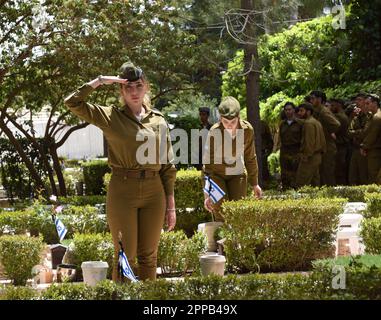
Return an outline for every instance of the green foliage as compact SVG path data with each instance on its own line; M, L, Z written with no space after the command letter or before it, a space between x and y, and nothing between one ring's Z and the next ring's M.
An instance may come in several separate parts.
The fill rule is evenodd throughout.
M114 250L114 246L112 241L111 234L74 234L74 237L72 245L72 256L73 260L70 262L76 265L79 272L81 272L81 266L82 262L87 261L105 261L109 264L108 275L110 278L113 266Z
M228 265L231 270L244 271L281 271L304 270L310 268L310 262L318 257L330 257L332 253L332 245L334 234L339 222L339 215L343 209L344 199L310 199L288 200L268 200L258 201L250 199L233 202L224 202L223 208L226 224L225 230L226 234L225 248Z
M204 196L203 195L203 187L204 183L201 179L201 172L193 169L194 170L179 170L176 175L175 190L174 189L176 207L179 209L184 210L187 208L194 208L197 210L202 210L204 206L203 203Z
M353 82L344 84L329 88L325 91L328 98L336 98L347 99L355 95L360 92L374 93L380 95L381 95L381 80L374 80L376 81Z
M94 290L89 286L83 283L62 283L60 284L54 284L44 291L42 293L40 297L41 300L90 300L94 299Z
M370 268L370 267L374 266L380 269L381 269L381 255L374 255L364 254L366 255L352 256L343 256L332 259L326 259L316 260L312 263L315 269L321 266L325 267L330 266L332 267L337 266L353 266L354 263L360 263L365 266Z
M268 161L269 171L271 175L273 175L277 173L279 174L280 172L280 150L276 151L278 152L272 153L268 156Z
M104 193L103 176L111 171L110 167L108 165L107 161L99 160L95 160L83 163L83 171L84 181L86 188L86 195L99 195Z
M363 214L364 218L372 218L372 217L376 218L381 217L381 197L380 192L368 192L370 193L365 193L364 199L367 204L367 208Z
M298 192L305 195L309 197L334 198L340 197L348 199L349 202L365 202L365 197L366 193L375 192L380 192L381 190L380 186L373 184L374 185L352 186L348 186L326 187L327 186L321 187L311 187L307 186L302 188L298 190Z
M365 246L365 252L372 254L381 254L381 217L372 218L364 219L361 223L360 235Z
M10 212L2 212L0 215L0 236L6 234L4 233L17 234L21 234L25 233L28 228L29 218L30 218L30 214L29 212L21 211L12 211Z
M175 230L183 230L187 236L187 237L191 237L195 232L197 229L199 224L201 223L210 222L212 218L210 213L205 210L199 210L189 211L191 212L184 210L176 210L176 223Z
M34 190L35 187L30 175L20 156L17 152L15 147L8 139L0 138L0 153L1 175L2 183L9 198L17 197L22 199L24 198L28 198L37 190ZM43 177L46 177L41 158L37 150L24 138L17 136L17 140L21 145L21 146L26 153L39 174ZM43 139L35 139L38 144L43 144Z
M11 286L4 286L3 290L0 286L0 300L31 300L37 297L37 293L36 292L33 288L29 287L17 286L9 285Z
M58 202L61 204L65 205L82 206L89 205L94 206L98 204L104 204L106 201L106 196L104 195L90 195L88 196L74 196L62 197L58 197ZM107 176L108 174L104 175Z
M207 250L207 240L203 233L197 232L192 238L188 239L184 232L181 229L180 231L168 232L164 232L161 234L158 252L158 266L160 266L164 275L184 275L190 271L199 273L199 256Z
M27 280L31 277L32 268L40 262L41 257L41 253L43 246L42 239L39 238L17 235L5 236L0 237L0 261L4 268L5 272L9 278L13 280L13 285L25 285Z

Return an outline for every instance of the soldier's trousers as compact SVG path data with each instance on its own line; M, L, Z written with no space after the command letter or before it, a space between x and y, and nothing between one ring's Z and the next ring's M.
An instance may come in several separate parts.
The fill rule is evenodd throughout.
M320 181L321 185L333 186L336 184L335 173L336 159L336 155L337 151L335 150L327 150L327 152L322 155L322 158L320 168Z
M314 186L320 186L320 177L319 168L321 164L322 158L321 153L316 153L311 156L305 161L300 160L299 164L296 177L296 185L298 188L309 185Z
M225 192L224 198L214 205L213 217L216 222L224 222L224 218L222 214L221 206L223 201L228 200L239 200L247 196L247 178L246 174L238 175L224 175L210 174L210 178Z
M350 185L364 185L368 183L368 163L367 159L363 156L361 155L360 150L359 148L353 148L352 155L350 162L349 169L349 175L348 179Z
M285 147L286 150L282 149L280 151L280 159L281 175L282 189L296 188L296 175L298 167L299 162L298 157L299 147L294 149Z
M373 149L368 151L367 159L368 167L368 181L370 184L375 183L379 183L378 178L379 178L379 174L381 167L381 149Z
M160 236L161 231L163 227L166 205L166 201L164 189L159 175L149 178L142 179L136 178L128 178L125 173L113 173L109 186L107 197L107 218L111 233L114 245L114 263L112 277L114 281L121 281L117 268L118 262L119 241L118 234L122 231L122 243L128 260L133 270L140 280L152 279L156 279L157 257L157 253Z
M336 162L336 183L339 185L347 185L348 183L348 174L349 168L347 160L348 158L348 147L345 145L338 145L337 147Z

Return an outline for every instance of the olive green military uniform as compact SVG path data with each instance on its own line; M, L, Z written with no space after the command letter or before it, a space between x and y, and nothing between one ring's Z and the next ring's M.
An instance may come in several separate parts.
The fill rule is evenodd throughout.
M300 154L300 160L296 177L296 184L298 188L308 185L316 186L320 186L320 176L319 169L322 159L322 155L326 150L326 142L324 132L321 123L311 116L305 120L302 131L302 136Z
M122 243L129 261L131 265L141 280L156 278L157 256L157 251L161 230L163 226L166 206L166 196L173 195L176 170L171 162L173 158L171 144L167 140L167 149L169 161L159 161L159 149L156 145L156 157L153 164L140 164L137 160L137 150L143 145L144 141L137 141L137 133L143 129L149 140L151 136L158 144L163 129L167 131L164 135L168 140L168 130L166 122L161 113L145 107L146 113L139 122L127 106L122 109L99 106L88 103L84 100L94 89L88 85L84 85L64 100L69 109L82 119L102 129L108 143L109 164L112 169L112 175L107 196L107 217L115 248L113 279L118 281L118 272L117 267L119 244L118 232L122 232Z
M274 144L272 136L270 129L268 125L265 121L261 120L261 138L262 142L261 146L262 159L262 177L264 182L268 182L270 178L270 174L269 170L267 157L271 154L274 146Z
M348 134L349 120L347 116L344 111L339 111L341 112L335 113L335 116L340 123L340 128L336 135L336 145L337 149L336 160L336 183L339 185L348 185L348 175L349 167L347 162L349 149L349 138Z
M320 175L321 185L325 185L332 186L336 184L335 179L336 154L337 152L336 143L331 134L338 132L340 128L340 122L336 119L331 111L327 108L323 106L317 107L315 106L313 107L314 111L313 116L320 122L323 128L325 137L326 145L326 152L322 155L322 159L320 167Z
M366 158L360 153L360 146L363 141L366 128L370 121L373 116L371 113L364 113L362 112L356 116L350 123L348 131L348 134L351 139L352 145L352 154L349 167L349 175L348 179L350 185L363 185L368 183L368 166Z
M369 124L369 126L366 130L365 137L361 146L363 149L367 151L368 175L368 183L381 183L381 181L378 181L378 177L381 167L381 110L378 111L373 117Z
M239 119L239 129L243 129L243 139L244 145L240 147L236 141L237 137L233 139L226 134L224 136L224 127L220 122L213 125L209 132L208 139L205 150L204 159L204 168L205 174L215 181L220 188L225 192L225 196L215 206L213 214L215 221L224 221L220 208L221 204L225 199L232 200L239 200L247 195L247 182L253 186L258 184L258 167L255 146L254 130L249 122ZM226 159L229 157L224 157L225 153L225 143L232 146L231 159ZM222 136L222 143L216 143L214 137ZM234 172L233 168L243 168L240 171ZM240 156L241 151L237 151L237 147L243 151ZM231 139L231 141L225 141L225 139ZM229 173L230 168L233 172Z
M284 120L280 123L279 131L280 137L280 141L281 145L280 152L281 180L283 189L294 188L296 187L295 180L298 167L299 163L299 154L301 145L302 133L302 121L295 119L290 121Z

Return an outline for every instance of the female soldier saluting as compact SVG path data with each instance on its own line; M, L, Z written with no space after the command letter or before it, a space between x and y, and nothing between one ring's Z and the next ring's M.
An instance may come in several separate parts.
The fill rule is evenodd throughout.
M205 175L210 177L225 193L224 198L220 200L217 204L213 205L209 196L205 194L205 208L209 211L213 213L215 221L223 222L224 218L221 214L220 206L222 201L226 198L229 200L238 200L246 196L247 192L247 181L252 185L254 195L259 199L262 195L262 191L258 183L258 167L255 149L254 131L250 123L239 118L240 108L239 102L234 97L226 97L219 106L218 110L221 118L219 122L212 126L209 132L203 160Z
M174 186L176 170L172 163L173 157L166 121L160 112L151 109L147 96L149 85L143 71L131 63L124 63L119 76L101 76L85 84L65 99L66 104L72 112L82 119L101 128L108 142L109 152L108 162L112 169L112 176L107 195L107 218L115 247L113 280L117 282L118 276L117 264L119 244L119 233L122 233L122 243L132 267L141 280L156 278L157 252L160 235L165 216L168 229L173 230L176 220L174 194ZM142 164L138 157L139 149L145 142L136 137L142 132L148 132L154 137L154 141L158 141L163 136L167 139L168 162L162 164L160 160L156 157L155 161ZM123 109L94 105L86 102L86 97L100 85L119 83L121 99L124 105ZM134 265L137 257L138 266ZM163 135L161 131L163 127L165 131ZM155 143L154 148L160 148Z

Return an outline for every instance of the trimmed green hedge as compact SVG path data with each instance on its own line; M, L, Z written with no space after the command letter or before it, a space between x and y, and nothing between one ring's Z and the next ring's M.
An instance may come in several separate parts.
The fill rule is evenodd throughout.
M355 259L351 264L344 267L345 276L344 289L335 289L333 285L337 272L332 268L336 265L334 260L330 262L317 264L312 272L307 274L272 274L230 275L223 277L213 275L206 277L192 277L186 278L182 281L168 281L164 279L160 279L154 282L150 281L126 284L117 284L107 280L103 281L93 288L82 283L78 284L68 283L54 284L41 293L33 292L23 287L14 288L9 286L0 291L0 299L31 299L52 300L178 300L297 300L350 300L381 299L381 269L363 264Z
M83 168L83 173L86 190L86 195L100 195L105 193L105 187L103 182L103 178L105 174L111 172L111 169L108 164L106 160L94 160L92 161L86 162L82 164Z
M365 246L366 253L375 254L381 254L381 217L377 217L371 218L364 219L361 223L360 235Z
M363 214L364 218L376 218L381 217L381 196L380 192L369 192L365 194L365 200L367 204L367 208Z
M312 199L259 201L250 199L233 202L225 202L222 206L226 224L223 228L226 237L225 248L229 270L240 272L255 271L284 271L305 270L309 268L313 259L333 256L334 252L332 245L339 220L339 214L343 212L344 199Z
M25 285L27 280L32 276L32 268L36 265L40 263L42 248L43 250L43 243L41 238L40 238L17 235L7 236L9 235L0 237L0 262L4 268L5 272L10 279L12 279L15 285Z
M188 239L184 232L182 231L168 232L164 232L161 234L158 252L158 266L161 267L162 273L167 276L169 275L184 276L190 271L194 274L200 274L199 256L207 251L207 240L205 235L198 231L193 237Z

